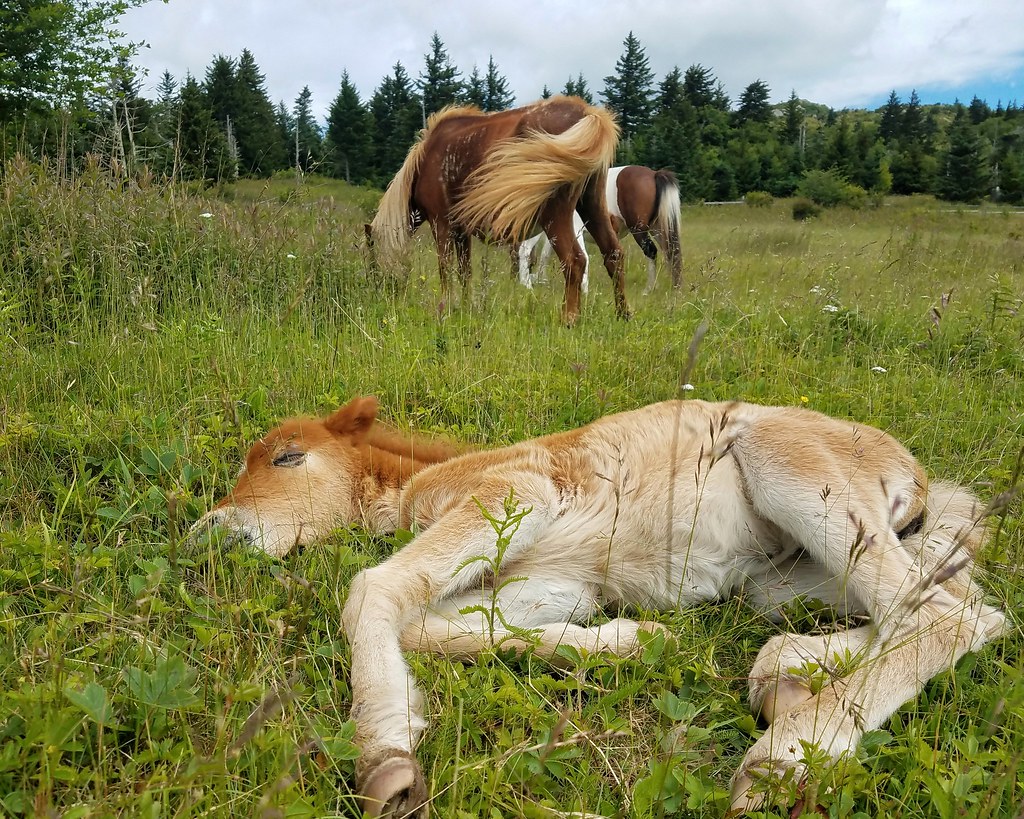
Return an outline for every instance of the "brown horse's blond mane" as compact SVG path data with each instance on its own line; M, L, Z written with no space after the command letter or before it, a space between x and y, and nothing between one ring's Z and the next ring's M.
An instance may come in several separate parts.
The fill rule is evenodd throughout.
M374 241L385 254L396 254L404 249L411 235L410 200L413 186L425 149L427 137L440 122L459 116L485 116L477 107L451 105L430 115L424 128L420 131L401 168L389 184L380 201L377 212L370 225Z
M410 199L413 185L425 149L424 130L420 134L416 142L410 150L401 168L389 184L380 201L377 212L371 223L371 229L374 242L385 254L394 254L401 251L406 245L411 234L411 226Z
M572 196L577 198L589 178L609 167L614 157L619 131L615 118L605 109L586 104L584 118L560 135L532 131L523 136L506 140L493 148L483 163L468 177L465 195L452 211L453 218L472 231L488 227L494 235L504 240L523 241L533 226L542 207L560 187L569 184Z

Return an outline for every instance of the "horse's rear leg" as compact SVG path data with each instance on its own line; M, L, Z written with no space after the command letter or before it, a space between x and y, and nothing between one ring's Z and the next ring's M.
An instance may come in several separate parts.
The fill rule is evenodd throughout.
M468 304L469 290L472 275L471 260L471 236L461 232L453 232L453 243L455 247L459 274L462 287L463 305Z
M451 299L451 293L449 275L454 245L452 232L449 223L439 219L431 223L436 243L438 258L439 275L442 294L442 303L450 307Z
M644 226L638 226L630 231L636 242L646 257L648 274L646 287L643 292L645 296L653 291L656 283L657 268L656 261L658 251L649 229Z
M622 318L629 318L630 312L625 293L624 260L623 253L617 233L613 230L605 198L605 174L591 179L585 188L576 207L588 231L594 239L602 254L604 264L612 281L617 314Z
M570 326L574 324L579 314L582 281L586 265L585 256L579 245L573 228L572 207L567 196L548 202L541 222L553 248L561 263L565 279L565 291L563 305L563 321Z

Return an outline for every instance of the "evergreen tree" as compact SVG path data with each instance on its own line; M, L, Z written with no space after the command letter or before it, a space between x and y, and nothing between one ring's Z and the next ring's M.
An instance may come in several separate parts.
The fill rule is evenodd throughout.
M276 128L275 110L266 90L264 78L251 52L244 48L238 61L235 77L235 88L237 108L232 119L234 131L238 145L240 165L244 173L259 176L266 176L287 166L289 153Z
M912 93L903 111L902 119L900 123L899 138L902 143L906 144L923 142L926 133L924 112L918 95L915 88Z
M296 166L307 172L314 170L319 164L322 154L322 136L318 125L312 112L312 95L308 86L304 86L295 101L292 112L294 121L295 135L295 144L292 155L292 159Z
M484 78L480 75L478 67L474 64L469 76L464 85L462 101L479 109L484 110L486 102L486 88Z
M594 104L594 99L586 81L581 72L580 72L575 79L571 77L567 80L566 84L563 89L562 93L568 96L576 96L581 98L590 104Z
M177 105L178 97L178 85L173 76L166 68L161 74L161 78L156 90L157 96L156 107L158 111L171 109Z
M215 181L221 178L229 165L224 134L214 121L202 88L191 75L187 74L180 91L178 142L179 169L183 179Z
M830 129L830 138L827 145L822 166L827 169L832 168L838 171L845 179L852 181L855 177L858 164L853 136L849 123L849 119L845 112L837 120L835 126Z
M541 95L541 99L548 99L552 97L552 93L546 84L542 87Z
M203 87L208 107L214 120L220 128L225 129L228 118L237 119L240 107L237 90L235 61L224 55L217 55L207 68Z
M624 51L616 63L616 73L604 78L605 88L602 93L606 106L617 114L620 127L627 143L649 124L653 107L652 94L653 73L643 48L634 34L630 31L624 42Z
M739 105L734 118L738 126L750 122L768 123L772 116L772 110L769 102L770 92L769 86L763 80L757 80L745 88L740 97Z
M677 177L681 196L688 200L698 199L706 195L707 189L706 181L707 173L699 137L699 128L695 110L684 95L680 70L675 66L659 84L656 100L656 113L646 139L643 161L652 167L672 169Z
M290 111L283 100L279 100L274 112L274 127L275 139L284 155L287 163L288 159L294 151L294 131L295 123Z
M950 126L948 139L949 143L940 163L941 169L936 191L940 197L952 201L975 202L984 194L986 186L984 176L980 143L968 111L962 105L958 105L954 119Z
M326 134L332 174L349 182L364 182L370 175L370 120L368 112L359 99L358 91L351 82L347 70L342 73L341 87L330 108Z
M895 90L892 90L887 102L881 110L879 125L879 136L888 144L895 143L902 133L903 111L903 105Z
M780 129L780 137L784 145L791 146L799 146L804 129L805 119L804 108L794 89L784 106Z
M975 94L969 106L969 113L971 121L974 125L979 125L987 119L992 116L993 112L986 102L982 100Z
M425 66L417 84L421 92L425 112L427 116L449 105L456 103L462 95L462 84L459 79L459 71L452 63L443 43L435 30L431 39L431 50L425 57Z
M715 104L715 88L717 80L712 72L707 68L699 64L694 64L687 69L683 77L683 92L685 97L696 110Z
M400 167L423 122L423 109L420 98L415 92L412 81L400 62L395 64L393 75L385 78L372 96L370 106L375 137L375 151L374 172L379 182L386 183Z
M509 91L507 79L499 72L492 56L489 56L487 73L485 80L485 103L482 109L489 112L505 110L512 107L514 100L514 95Z

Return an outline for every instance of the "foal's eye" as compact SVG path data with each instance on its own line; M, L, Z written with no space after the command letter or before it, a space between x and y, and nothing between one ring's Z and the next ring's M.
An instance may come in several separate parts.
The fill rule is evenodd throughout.
M279 455L272 460L272 465L276 467L296 467L303 463L306 457L306 453L301 451L289 451Z

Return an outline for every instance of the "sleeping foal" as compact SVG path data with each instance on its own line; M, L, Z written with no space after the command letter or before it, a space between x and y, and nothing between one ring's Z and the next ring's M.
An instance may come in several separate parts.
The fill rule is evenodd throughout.
M379 533L412 528L417 536L390 559L355 576L341 617L351 650L352 715L358 725L357 787L370 815L427 813L428 791L413 752L426 726L422 695L402 655L413 649L469 658L498 643L554 658L558 645L622 655L638 650L638 632L662 626L621 618L593 624L606 607L667 610L742 593L755 605L773 612L801 594L868 615L871 624L818 637L779 633L761 649L749 677L750 708L770 724L733 776L733 809L754 810L764 802L754 781L791 772L800 777L806 742L835 758L854 749L864 731L878 727L931 678L1002 632L1005 615L983 601L970 573L984 535L978 503L966 488L928 479L909 451L883 431L803 409L674 400L599 419L585 427L497 449L459 454L385 432L376 422L377 399L358 397L324 420L290 420L253 445L234 490L196 525L222 525L253 546L278 556L352 522ZM502 519L510 496L526 514L512 534L495 577L490 570L497 560L495 531L480 510ZM815 691L797 669L812 660L828 672L831 680ZM503 618L497 627L480 613L495 597Z

